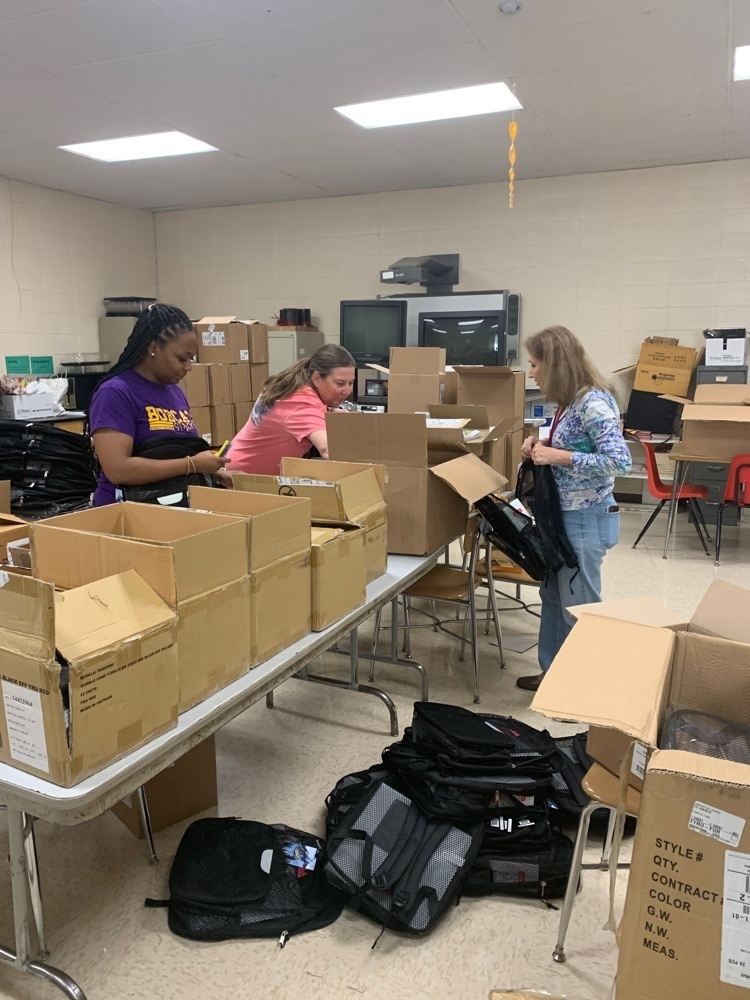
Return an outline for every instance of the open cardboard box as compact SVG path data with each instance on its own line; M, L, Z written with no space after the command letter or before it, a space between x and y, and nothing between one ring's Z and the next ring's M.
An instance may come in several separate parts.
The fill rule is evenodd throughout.
M750 984L750 943L744 921L737 937L728 916L735 870L744 866L750 876L750 766L681 751L654 751L647 766L622 930L617 989L618 1000L681 1000L689 996L736 1000ZM584 609L538 690L531 707L549 717L585 722L609 730L621 738L625 762L629 761L629 746L637 741L652 750L659 745L663 723L670 708L693 709L747 725L750 714L750 592L722 581L713 581L686 627L659 605L651 607L646 624L626 619L634 607Z
M454 370L457 377L457 402L459 406L471 405L485 407L490 425L503 424L505 430L503 435L489 445L483 456L484 460L503 475L511 484L515 482L523 438L523 424L525 409L525 373L505 366L456 366Z
M384 467L366 464L284 458L281 463L281 475L277 477L242 473L232 474L236 490L306 497L312 502L312 518L316 523L337 525L347 522L363 527L366 533L367 582L371 582L386 572L388 547L386 513L384 494L386 477ZM348 419L352 414L338 414L340 420Z
M66 591L133 567L178 615L180 712L186 710L245 673L249 666L249 641L246 617L248 584L247 572L248 560L246 526L243 518L145 504L121 503L79 511L34 523L31 528L33 574Z
M520 459L520 450L522 441L523 423L520 418L511 416L492 423L486 406L478 405L451 405L442 404L430 406L429 413L431 418L440 419L467 419L466 430L478 432L478 436L464 436L464 450L469 453L477 454L481 459L512 482Z
M312 572L312 631L322 631L364 603L366 599L366 531L350 522L339 525L313 525L311 530L312 544L311 552Z
M227 490L202 487L189 487L190 506L197 511L205 511L243 517L247 538L244 549L248 554L249 593L242 617L249 630L250 665L254 667L310 632L311 602L311 567L310 539L311 505L309 499L244 492L239 489Z
M12 542L24 539L29 537L29 523L20 518L14 516L9 513L0 513L0 563L4 563L8 561L7 556L7 545Z
M268 327L254 319L240 320L235 316L205 317L194 324L198 337L198 360L203 363L230 363L247 362L255 364L268 362Z
M342 461L369 461L385 466L387 473L385 494L388 524L388 551L420 555L432 552L464 533L468 512L467 504L503 487L508 480L470 453L454 460L445 461L445 450L430 443L426 419L422 414L388 414L328 414L327 421L329 452L333 458Z
M413 347L391 347L389 368L371 363L370 367L388 376L388 413L404 413L427 412L429 405L443 402L454 395L455 376L446 374L446 352L444 348ZM446 393L448 382L451 386Z
M692 456L705 456L707 461L718 459L731 459L735 454L750 453L750 387L743 385L714 384L696 386L694 401L679 396L665 395L660 397L682 405L682 452Z
M0 655L2 662L2 702L0 706L0 761L68 788L177 724L177 676L176 615L133 569L57 595L49 582L5 572L0 590Z

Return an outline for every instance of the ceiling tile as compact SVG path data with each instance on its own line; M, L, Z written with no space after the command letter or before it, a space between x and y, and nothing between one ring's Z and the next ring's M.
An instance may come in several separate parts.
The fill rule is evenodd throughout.
M164 129L163 123L136 110L118 105L111 104L100 107L58 113L54 115L27 116L22 118L13 117L7 120L0 115L0 128L9 135L25 137L55 147L66 144L157 132Z
M0 36L0 51L13 55L43 70L52 71L94 62L192 45L207 40L207 35L175 14L164 9L151 0L129 0L125 5L119 0L99 0L79 7L69 7L6 22Z
M38 70L36 68L5 55L0 54L0 81L25 76L38 74Z
M231 39L238 35L257 31L282 29L310 20L335 18L358 11L371 9L390 4L394 0L275 0L272 4L264 0L224 0L220 3L208 3L204 0L161 0L162 5L178 13L216 38Z
M201 79L206 90L229 83L252 83L269 76L268 72L217 42L209 43L158 53L98 63L60 71L58 77L115 101L125 101L188 93L194 89L196 80Z
M234 36L231 46L291 82L302 82L312 72L320 73L338 69L357 69L362 62L413 52L425 51L472 41L472 35L452 8L440 0L400 0L394 3L367 10L352 11L331 19L290 25L284 29L255 31L251 34Z
M81 6L89 0L25 0L21 3L17 0L0 0L0 21L4 21L26 17L35 13L46 12L62 8Z
M28 116L33 116L87 108L101 107L109 103L102 97L48 75L38 74L32 76L23 77L5 81L0 89L0 121Z

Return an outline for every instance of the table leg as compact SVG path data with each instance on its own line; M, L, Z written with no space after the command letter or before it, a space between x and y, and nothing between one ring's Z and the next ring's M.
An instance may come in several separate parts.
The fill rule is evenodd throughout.
M678 486L680 477L683 473L683 462L676 461L672 486L672 489L668 512L666 532L663 555L663 559L667 559L668 555L668 549L676 511L677 505Z
M73 1000L86 1000L85 995L81 989L67 974L45 963L31 959L29 928L29 904L27 892L28 883L24 821L23 813L16 809L9 807L7 811L8 823L11 880L16 946L14 951L0 947L0 961L7 963L20 970L44 979L54 985Z

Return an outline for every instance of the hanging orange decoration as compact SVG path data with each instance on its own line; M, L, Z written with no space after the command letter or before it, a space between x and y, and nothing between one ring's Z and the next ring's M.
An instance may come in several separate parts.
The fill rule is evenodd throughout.
M518 127L517 123L514 119L508 125L510 139L509 158L510 165L509 172L509 208L514 208L514 190L515 170L516 154L515 143Z

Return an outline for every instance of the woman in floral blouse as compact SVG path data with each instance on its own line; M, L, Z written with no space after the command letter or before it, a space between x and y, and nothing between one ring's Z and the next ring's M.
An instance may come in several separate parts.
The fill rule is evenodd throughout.
M617 405L607 385L587 355L580 341L566 327L554 326L542 330L527 340L531 376L549 401L559 406L547 443L529 436L523 443L522 455L538 465L551 465L559 491L563 520L568 538L578 558L579 570L564 567L540 588L542 607L538 651L541 674L518 678L518 687L535 691L575 622L567 610L570 606L601 601L601 566L605 553L617 543L619 536L619 509L613 498L614 477L627 474L631 466L631 457L621 432Z

